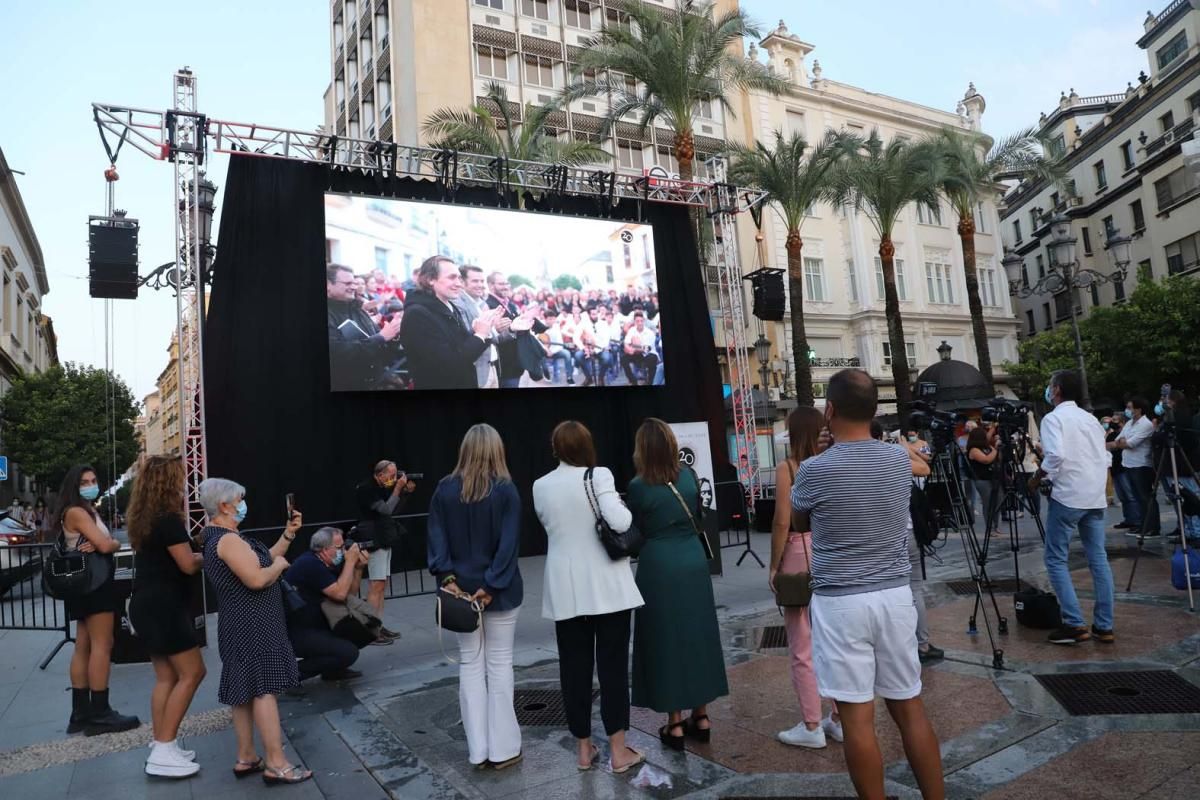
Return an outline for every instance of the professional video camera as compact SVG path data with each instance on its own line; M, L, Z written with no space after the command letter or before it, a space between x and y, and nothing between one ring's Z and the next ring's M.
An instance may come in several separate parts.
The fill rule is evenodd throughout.
M965 421L965 417L960 414L937 410L930 402L918 400L912 403L912 411L910 419L910 425L917 430L929 430L935 447L954 439L954 431L956 424Z
M1031 407L1026 404L1002 397L997 397L981 410L981 421L998 423L1001 427L1016 428L1022 428L1026 426Z

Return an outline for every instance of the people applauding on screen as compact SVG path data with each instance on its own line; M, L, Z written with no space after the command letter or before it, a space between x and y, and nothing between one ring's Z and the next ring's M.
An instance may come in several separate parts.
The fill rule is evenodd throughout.
M638 373L641 373L641 383L648 384L653 383L659 359L655 350L656 334L646 326L644 313L636 310L633 314L633 324L626 333L624 339L624 353L622 364L630 385L639 385Z
M340 390L400 388L386 368L399 357L398 336L401 325L399 314L377 324L365 309L358 295L358 281L349 267L337 264L327 266L327 319L332 388Z
M462 311L454 303L462 294L463 280L456 264L450 258L435 255L425 260L417 271L416 279L419 289L407 295L403 320L398 334L407 356L409 373L415 389L471 389L479 387L475 362L493 343L489 336L504 312L493 307L481 313L468 325Z

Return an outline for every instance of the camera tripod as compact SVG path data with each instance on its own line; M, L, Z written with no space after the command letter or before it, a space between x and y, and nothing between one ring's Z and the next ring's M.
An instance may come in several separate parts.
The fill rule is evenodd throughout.
M1003 650L997 646L988 617L984 594L986 590L997 619L997 632L1005 635L1008 631L1007 618L1002 615L985 570L986 552L981 546L975 533L973 519L968 509L958 462L958 449L952 438L942 441L934 436L934 454L931 464L931 474L926 483L926 490L939 517L939 529L951 528L957 531L963 546L965 559L975 586L975 601L968 623L968 634L978 634L977 619L981 614L992 651L994 669L1003 669Z
M1163 421L1163 430L1167 443L1158 459L1145 513L1138 532L1136 553L1127 585L1126 592L1131 591L1133 581L1142 552L1146 529L1153 511L1149 503L1157 503L1157 491L1164 478L1168 465L1175 499L1173 506L1177 518L1180 541L1183 551L1185 571L1185 580L1188 596L1189 611L1195 612L1190 560L1188 553L1185 519L1177 459L1181 458L1193 476L1197 473L1179 443L1173 409L1168 409Z
M1001 471L1000 484L1003 491L1000 500L993 503L993 515L1007 515L1009 546L1014 560L1013 591L1020 591L1019 549L1020 545L1018 526L1020 511L1027 508L1036 524L1041 540L1045 543L1045 530L1037 508L1029 494L1026 475L1020 468L1024 461L1029 445L1027 434L1023 430L1001 424L997 444L1000 454L999 460ZM979 566L985 582L990 588L991 582L986 573L986 564L990 548L993 519L989 517L985 522L985 532ZM1012 441L1015 435L1018 441Z

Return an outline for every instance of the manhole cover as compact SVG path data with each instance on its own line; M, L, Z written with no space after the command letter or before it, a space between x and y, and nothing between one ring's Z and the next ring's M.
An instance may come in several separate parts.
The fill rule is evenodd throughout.
M765 627L762 631L758 649L779 649L788 647L788 642L786 628L780 625Z
M1051 674L1035 675L1037 679L1071 715L1200 713L1200 689L1170 670L1152 671L1128 671L1070 674Z
M1031 588L1030 584L1022 580L1017 582L1012 578L991 579L990 584L992 592L1011 593ZM946 585L957 595L967 596L976 594L976 584L974 580L968 579L946 581ZM988 585L984 584L984 591L987 591Z
M514 705L518 723L523 726L552 726L559 727L566 726L567 722L561 691L556 689L515 689L514 694ZM598 692L593 692L592 699L596 698Z

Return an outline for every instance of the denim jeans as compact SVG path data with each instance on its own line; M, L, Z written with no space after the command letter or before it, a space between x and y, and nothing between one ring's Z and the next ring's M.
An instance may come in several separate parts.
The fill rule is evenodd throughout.
M1132 520L1131 505L1133 495L1127 474L1123 469L1114 473L1112 477L1115 495L1121 506L1123 519L1122 521L1128 524L1140 524L1140 520L1136 523Z
M1129 521L1136 526L1135 530L1141 530L1145 520L1145 533L1156 532L1160 530L1159 510L1156 493L1152 493L1154 478L1154 469L1150 467L1124 468L1123 474L1127 476L1127 487L1131 494L1130 511L1135 515Z
M1095 597L1093 620L1095 627L1102 630L1111 630L1113 626L1114 584L1105 549L1104 509L1073 509L1051 498L1045 526L1045 544L1044 561L1052 588L1058 597L1063 625L1083 628L1084 622L1076 593L1072 584L1067 562L1072 534L1077 527L1093 580Z
M1183 529L1188 539L1200 537L1200 516L1189 516L1185 515ZM1181 477L1179 481L1181 486L1200 496L1200 485L1195 477ZM1175 497L1173 480L1169 477L1164 477L1163 481L1167 496L1172 505L1173 513L1175 508Z

